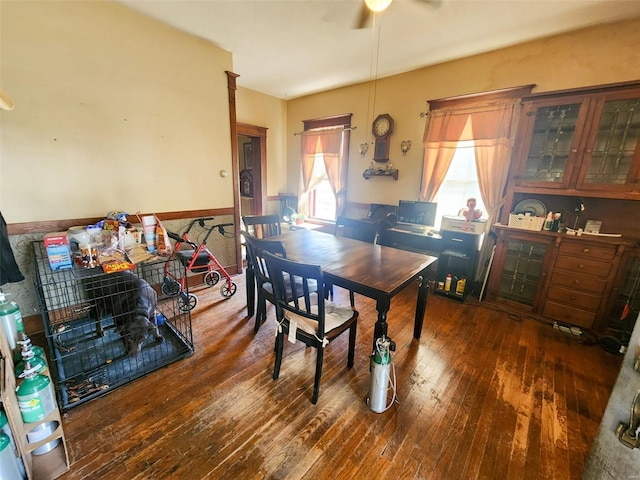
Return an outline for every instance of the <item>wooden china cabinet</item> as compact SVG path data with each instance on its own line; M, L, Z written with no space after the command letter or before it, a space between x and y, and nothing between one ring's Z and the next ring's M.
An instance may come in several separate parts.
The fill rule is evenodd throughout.
M546 94L523 99L523 108L518 135L514 174L510 180L511 191L546 190L563 190L564 195L569 194L615 198L640 198L640 186L638 174L640 170L640 154L638 139L640 132L640 85L618 89L602 87L566 95Z
M488 285L487 300L529 312L543 320L563 323L601 332L606 331L619 315L620 296L629 293L628 284L633 282L634 269L628 269L629 262L638 256L640 233L640 81L531 95L522 99L522 107L504 205L499 224L493 227L498 239ZM541 202L548 212L560 213L566 227L583 228L587 219L602 220L601 232L622 234L618 237L585 235L571 236L561 232L516 229L508 226L510 213L523 201Z

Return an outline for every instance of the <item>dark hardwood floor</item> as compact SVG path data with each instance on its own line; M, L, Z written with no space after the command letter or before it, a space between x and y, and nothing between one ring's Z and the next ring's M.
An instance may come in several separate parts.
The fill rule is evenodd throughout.
M360 313L355 368L346 369L348 335L343 336L327 347L319 401L314 407L311 402L316 351L287 343L279 380L273 381L274 308L269 306L269 320L254 336L252 319L246 319L244 275L237 275L238 294L223 301L218 288L196 290L200 301L193 313L195 354L88 403L70 410L63 419L72 468L61 479L393 479L580 479L622 358L603 351L599 346L584 346L548 326L530 319L514 317L472 302L462 304L430 295L421 340L412 339L416 286L412 286L393 299L389 319L389 335L398 343L394 357L398 402L382 415L371 412L365 402L369 384L369 355L376 313L373 301L356 295L356 305ZM338 288L336 294L348 305L346 291Z

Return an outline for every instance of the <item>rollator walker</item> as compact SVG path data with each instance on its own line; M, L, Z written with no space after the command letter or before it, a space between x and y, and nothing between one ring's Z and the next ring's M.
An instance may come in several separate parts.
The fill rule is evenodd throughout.
M189 311L197 306L198 299L196 295L188 292L188 286L187 282L189 273L201 273L206 272L203 279L205 285L211 287L215 285L224 277L224 282L221 286L220 291L223 297L229 298L237 292L237 286L232 280L229 274L208 248L206 243L212 232L216 229L223 237L232 237L236 234L225 231L225 227L233 226L233 223L222 223L208 226L205 222L214 220L214 217L206 217L193 220L181 236L172 232L167 232L168 236L176 242L172 253L165 265L164 278L161 289L163 294L172 297L178 295L177 306L183 312ZM199 245L189 239L189 233L196 223L207 232ZM177 257L186 270L182 277L178 278L172 273L170 268L172 260Z

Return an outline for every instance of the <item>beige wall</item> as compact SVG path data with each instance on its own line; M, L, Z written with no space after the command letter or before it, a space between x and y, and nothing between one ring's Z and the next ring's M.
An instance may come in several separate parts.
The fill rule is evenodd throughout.
M345 113L353 113L353 125L358 128L351 135L348 201L365 203L380 202L395 204L400 199L418 199L421 174L422 140L426 119L419 114L428 110L427 100L536 83L535 92L555 90L640 79L640 18L620 23L596 27L536 41L403 74L378 80L376 88L375 110L367 110L370 86L366 83L288 101L288 137L289 188L297 187L297 178L294 173L299 160L300 137L293 137L293 132L301 130L303 120ZM399 172L399 180L395 182L387 177L365 180L361 175L372 160L372 147L363 159L358 152L359 143L371 142L371 122L379 113L389 113L395 120L395 129L391 139L391 160ZM400 151L401 140L411 140L414 146L404 158Z
M231 207L233 203L233 177L221 178L220 169L231 171L231 151L226 70L232 70L232 55L202 40L170 28L113 2L3 2L1 6L1 87L13 96L16 105L13 111L0 113L1 130L0 165L0 207L8 223L101 216L112 210L159 212Z
M236 95L237 122L267 128L267 157L268 161L266 174L267 186L266 196L272 196L286 192L287 184L286 126L287 110L287 102L246 88L238 88Z

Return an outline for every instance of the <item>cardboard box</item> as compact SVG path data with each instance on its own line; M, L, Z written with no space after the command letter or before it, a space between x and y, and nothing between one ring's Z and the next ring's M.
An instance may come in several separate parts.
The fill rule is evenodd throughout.
M73 264L72 258L70 252L67 236L66 232L54 232L45 234L43 241L48 258L50 266L52 270L58 270L72 268Z

